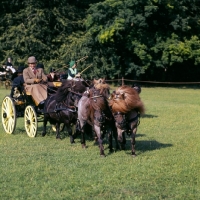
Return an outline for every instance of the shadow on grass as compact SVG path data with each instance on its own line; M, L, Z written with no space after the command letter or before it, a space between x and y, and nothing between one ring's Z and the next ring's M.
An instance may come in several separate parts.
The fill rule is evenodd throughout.
M138 155L144 153L148 151L152 151L164 148L167 148L172 146L172 144L167 144L161 143L155 140L143 140L137 141L137 138L136 140L136 146L135 144L136 154ZM131 148L131 140L129 139L127 139L126 148L126 154L130 154Z
M173 145L171 144L167 144L161 143L155 140L144 140L142 141L136 141L136 150L139 151L143 152L156 150L159 149L170 147ZM130 145L129 146L130 148Z
M158 116L157 115L145 114L140 117L142 118L157 118Z
M148 151L152 151L164 148L167 148L172 146L172 144L161 143L155 140L139 140L138 142L137 137L143 137L146 135L144 134L136 134L136 154L138 155ZM131 150L131 140L129 136L126 136L126 148L125 150L126 154L130 154ZM115 146L115 142L113 139L113 147L115 148L116 144ZM108 144L108 143L106 140L104 144ZM109 147L104 148L106 149Z

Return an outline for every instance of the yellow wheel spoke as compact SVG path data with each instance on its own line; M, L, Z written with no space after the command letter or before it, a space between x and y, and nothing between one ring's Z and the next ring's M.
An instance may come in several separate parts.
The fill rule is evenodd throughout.
M12 100L9 96L7 96L3 99L2 106L2 121L3 127L6 133L12 134L14 132L16 125L16 113L15 106Z
M35 137L37 133L37 116L35 111L33 107L31 106L27 106L25 110L25 128L27 133L29 137Z

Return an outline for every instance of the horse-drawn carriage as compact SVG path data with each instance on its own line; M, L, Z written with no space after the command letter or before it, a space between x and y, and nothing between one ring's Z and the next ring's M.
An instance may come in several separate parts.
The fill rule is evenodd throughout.
M63 82L61 87L59 84L53 86L59 87L55 94L48 96L45 102L43 111L38 112L37 106L35 106L34 102L29 94L22 94L16 99L7 95L3 100L2 105L2 122L5 132L11 134L14 132L16 125L16 121L17 117L24 117L24 123L25 129L29 137L35 137L37 133L38 122L43 122L43 129L42 136L46 136L46 128L47 122L56 126L56 138L60 140L60 125L64 123L70 137L70 142L74 144L74 140L78 134L81 134L81 144L84 149L86 146L85 135L86 131L85 128L87 124L91 125L94 137L99 144L100 154L101 156L105 156L104 152L103 141L105 134L108 134L109 149L112 151L112 137L114 137L116 145L116 149L124 150L126 142L125 133L131 136L131 153L134 158L135 154L135 137L139 120L139 113L144 113L144 107L143 103L140 99L138 92L134 88L127 86L120 87L113 92L109 100L108 101L109 93L109 86L101 80L96 82L95 81L88 91L84 81L67 80ZM74 134L72 134L72 129L71 125L76 125L76 130Z
M2 109L1 113L2 123L4 129L6 133L11 134L15 131L17 120L17 118L22 117L24 117L24 125L26 132L29 137L34 137L37 135L38 123L39 122L43 122L43 114L40 109L40 112L34 102L34 99L32 99L31 95L24 92L20 93L19 90L15 89L13 96L8 95L3 98L1 109ZM50 84L56 88L57 88L61 86L62 82L53 82Z

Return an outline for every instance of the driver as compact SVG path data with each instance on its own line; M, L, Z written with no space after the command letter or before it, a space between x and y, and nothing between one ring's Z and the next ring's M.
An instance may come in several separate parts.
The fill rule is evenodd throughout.
M44 102L47 97L47 85L45 84L43 84L47 82L47 77L44 73L43 69L41 68L36 69L37 60L36 59L34 56L32 56L28 58L28 66L25 70L24 68L23 74L25 85L25 89L26 93L32 95L33 98L35 102L36 106L43 107Z

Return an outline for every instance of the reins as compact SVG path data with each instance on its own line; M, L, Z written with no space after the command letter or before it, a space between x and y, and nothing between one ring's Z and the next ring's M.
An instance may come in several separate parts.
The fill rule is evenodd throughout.
M104 97L101 95L96 95L98 96L94 96L90 97L91 99L95 98Z
M137 112L137 115L134 117L128 120L126 114L121 112L115 112L117 113L113 113L113 116L121 115L124 116L125 120L126 120L126 124L127 134L130 135L131 129L129 127L129 123L131 123L137 120L137 124L133 127L135 127L139 126L140 122L140 114L141 113Z

